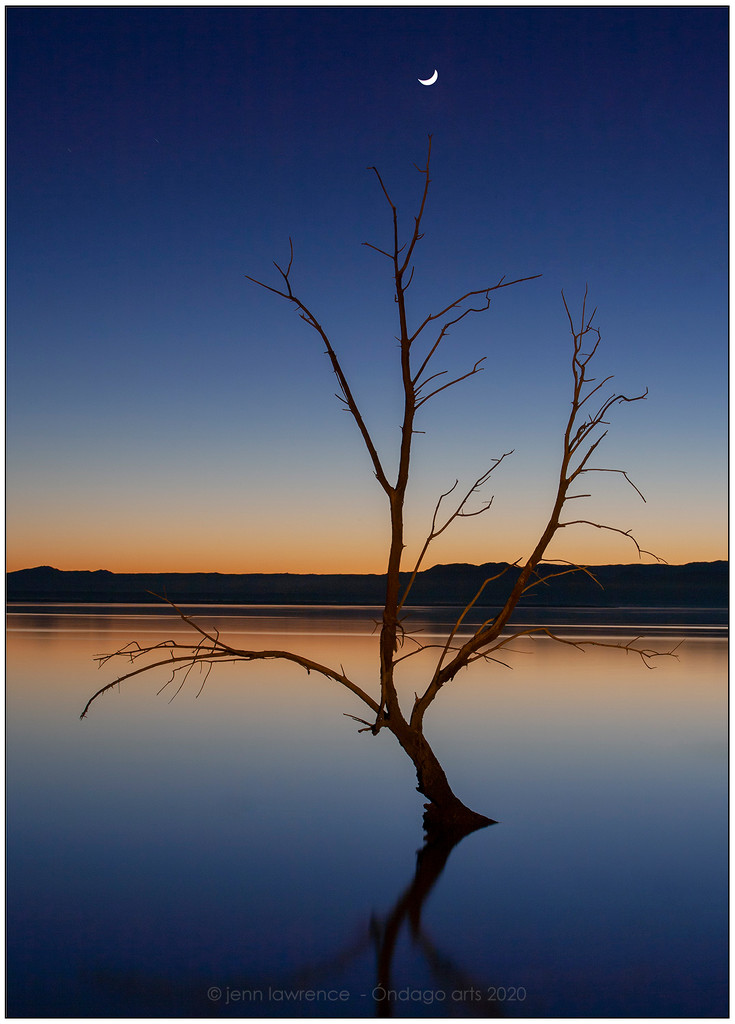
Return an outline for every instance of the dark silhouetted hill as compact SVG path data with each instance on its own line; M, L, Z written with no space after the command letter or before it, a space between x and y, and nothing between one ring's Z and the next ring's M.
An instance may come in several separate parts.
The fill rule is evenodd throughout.
M7 574L7 598L8 602L151 603L154 593L183 604L301 604L382 605L386 578L381 575L318 574L114 573L106 570L88 571L65 571L43 566ZM636 564L589 567L603 587L597 586L584 572L573 573L535 586L521 601L524 606L593 607L609 608L618 606L727 608L728 602L728 562L693 562L684 565ZM438 565L418 574L411 596L410 605L465 605L487 579L506 569L506 563L490 563L479 566L467 564ZM508 593L508 587L518 569L509 569L502 578L487 585L477 605L485 607L501 607ZM549 565L539 571L547 576L560 568Z

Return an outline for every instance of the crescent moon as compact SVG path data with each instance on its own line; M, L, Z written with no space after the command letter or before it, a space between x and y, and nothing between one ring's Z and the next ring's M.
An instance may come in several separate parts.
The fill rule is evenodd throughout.
M438 71L435 69L432 76L428 79L424 80L418 79L419 83L425 86L429 86L434 84L438 78Z

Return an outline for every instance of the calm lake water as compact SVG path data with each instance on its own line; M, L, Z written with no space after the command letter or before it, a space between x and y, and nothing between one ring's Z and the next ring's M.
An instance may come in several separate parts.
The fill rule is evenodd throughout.
M156 692L167 676L134 678L97 701L83 722L78 717L90 694L117 675L114 664L98 671L92 656L119 648L127 639L162 640L184 627L170 614L118 607L81 615L71 608L10 614L7 651L8 987L9 1016L93 1017L692 1017L727 1016L727 667L725 638L684 615L673 630L657 629L650 645L664 651L683 638L678 660L660 658L654 671L622 652L592 648L583 653L547 640L519 642L512 669L477 665L441 692L427 718L427 733L456 793L470 806L499 820L448 851L416 860L423 838L413 767L389 734L361 734L344 712L363 716L361 703L339 686L278 662L216 667L198 698L201 679L194 674L174 702ZM377 642L371 631L377 609L219 609L200 616L248 648L290 648L339 666L374 695ZM405 664L406 704L425 677L427 664L414 657ZM566 636L617 635L566 616ZM424 614L426 636L451 612Z

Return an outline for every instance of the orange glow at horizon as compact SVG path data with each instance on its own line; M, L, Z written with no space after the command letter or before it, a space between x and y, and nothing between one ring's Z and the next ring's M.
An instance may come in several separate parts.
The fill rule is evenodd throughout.
M150 530L144 535L90 528L82 537L63 530L46 530L41 538L34 531L8 530L6 568L8 572L46 565L62 570L107 570L120 573L181 572L332 574L384 574L387 562L387 532L376 530L369 534L359 530L351 538L347 532L332 537L312 530L309 537L297 530L243 535L224 534L194 536L191 541L176 530ZM463 563L510 562L528 557L534 545L527 530L507 530L494 531L491 541L474 538L439 539L428 551L421 568L427 569L436 564ZM635 563L639 560L635 546L623 536L582 527L553 541L547 553L549 560L567 560L590 565ZM694 534L682 536L681 523L654 532L653 550L670 564L728 559L726 536ZM412 569L421 544L414 541L406 550L403 566L406 571ZM639 530L640 543L645 547L646 533ZM644 555L643 562L655 561Z
M182 572L330 574L385 573L390 539L384 496L361 477L340 489L322 480L281 492L266 480L248 491L206 490L189 495L184 489L152 487L93 492L75 487L61 487L46 495L31 489L10 496L6 516L6 565L8 572L47 564L61 570L108 570L114 572ZM645 503L614 487L615 481L600 481L592 498L567 510L567 519L583 518L631 532L642 546L672 564L727 559L726 497L712 491L704 503L694 490L678 497L673 516L671 487L654 479ZM457 520L430 545L421 568L450 563L516 562L530 556L547 522L553 481L528 471L531 487L509 480L486 515ZM560 529L547 550L547 558L592 565L637 563L639 554L630 537L584 524ZM436 485L430 486L420 483L407 506L403 569L411 571L426 539L436 498Z

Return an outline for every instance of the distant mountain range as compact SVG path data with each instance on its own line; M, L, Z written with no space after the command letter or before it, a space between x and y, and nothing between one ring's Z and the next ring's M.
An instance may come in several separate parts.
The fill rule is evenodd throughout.
M155 601L151 594L163 595L178 604L260 604L382 605L386 578L382 575L318 574L114 573L103 569L95 571L65 571L43 566L7 574L7 598L8 602L97 603L141 604ZM728 561L714 561L673 565L647 564L589 566L602 586L597 586L586 573L576 572L535 586L521 601L523 606L600 607L726 608L728 604ZM508 567L506 563L488 563L483 565L459 564L437 565L418 574L411 594L410 605L465 605L485 581ZM486 587L477 605L484 607L502 607L517 569L509 569L503 576ZM539 574L547 577L564 566L543 565Z

